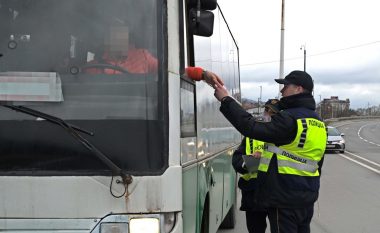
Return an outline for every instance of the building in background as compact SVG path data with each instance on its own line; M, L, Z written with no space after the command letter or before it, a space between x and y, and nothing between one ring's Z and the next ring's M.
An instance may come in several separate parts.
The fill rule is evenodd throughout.
M255 116L259 116L259 115L263 114L264 110L264 103L260 101L261 102L245 98L242 98L242 107L248 112Z
M317 108L317 112L320 114L323 119L335 118L352 115L350 113L350 101L349 99L343 100L339 100L338 96L331 96L331 98L330 99L326 98L318 104Z

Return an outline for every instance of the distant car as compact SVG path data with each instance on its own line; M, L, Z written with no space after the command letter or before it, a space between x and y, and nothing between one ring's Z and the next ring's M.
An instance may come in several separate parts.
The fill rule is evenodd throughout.
M341 133L338 129L334 127L329 126L327 127L328 131L328 136L327 140L326 151L339 151L340 153L344 153L345 149L345 141L343 137L345 133Z

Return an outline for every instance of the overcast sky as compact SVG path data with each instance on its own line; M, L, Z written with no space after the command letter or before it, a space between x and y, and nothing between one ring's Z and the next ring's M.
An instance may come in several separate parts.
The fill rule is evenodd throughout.
M351 108L367 107L380 104L380 0L285 0L285 54L284 71L285 75L294 70L303 70L303 50L300 49L303 44L306 48L306 70L313 78L315 83L314 94L317 102L321 99L336 96L343 100L349 98L351 102ZM239 45L241 77L242 96L251 99L257 99L260 94L260 86L262 86L262 100L278 96L279 86L272 80L279 77L281 9L281 0L217 0Z

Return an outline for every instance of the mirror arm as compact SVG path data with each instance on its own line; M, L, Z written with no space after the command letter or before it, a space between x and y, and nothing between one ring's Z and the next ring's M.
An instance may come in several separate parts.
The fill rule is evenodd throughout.
M200 20L201 8L201 0L197 0L197 8L196 21L197 25L198 24Z

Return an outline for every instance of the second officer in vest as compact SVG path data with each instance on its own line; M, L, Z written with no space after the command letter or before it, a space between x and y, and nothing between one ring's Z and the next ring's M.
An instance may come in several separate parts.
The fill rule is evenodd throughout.
M266 142L266 150L272 152L273 156L264 164L260 164L258 178L258 185L255 199L256 203L268 209L271 228L271 233L310 233L310 224L313 214L314 203L318 197L320 182L320 174L327 137L325 126L315 111L316 105L312 95L313 87L313 81L310 75L303 71L293 71L283 79L276 79L275 81L285 86L281 89L282 97L280 103L282 111L272 117L270 122L256 122L249 113L244 110L237 101L230 97L227 90L219 85L215 85L215 96L221 103L220 110L239 132L247 137Z
M268 157L272 157L270 152L264 152L264 142L245 137L238 148L234 152L232 159L232 164L236 172L241 174L238 184L242 194L240 210L245 211L247 228L249 233L265 233L267 225L266 220L268 214L266 209L261 207L254 203L254 194L256 189L257 177L260 165L260 161L263 160L263 165L265 166ZM279 112L279 100L275 99L271 99L266 102L264 114L262 117L258 117L257 121L267 122L271 120L271 116Z

